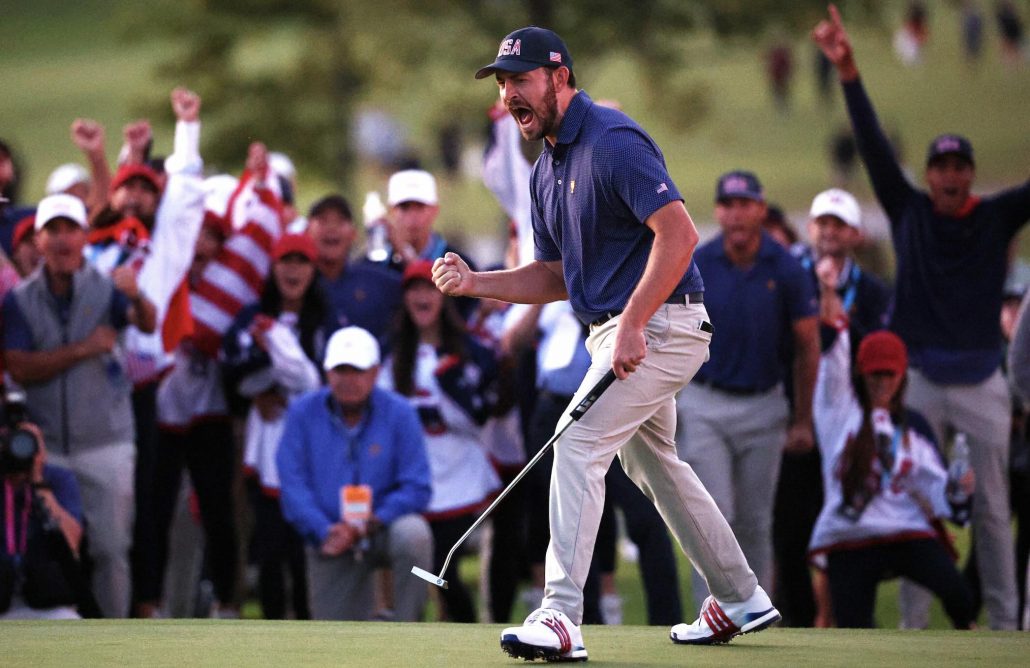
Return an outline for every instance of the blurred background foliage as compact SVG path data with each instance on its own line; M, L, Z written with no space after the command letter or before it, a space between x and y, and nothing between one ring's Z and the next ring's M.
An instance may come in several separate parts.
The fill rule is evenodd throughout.
M503 235L500 209L479 181L476 168L485 141L486 111L497 95L490 81L474 81L473 70L491 60L503 34L532 22L554 28L568 41L580 85L594 97L615 99L658 140L695 220L711 229L711 189L719 173L739 166L755 170L771 195L800 223L812 195L835 182L852 189L875 210L864 174L858 169L841 180L830 164L828 146L847 121L835 82L825 94L817 87L809 31L826 12L823 1L723 0L470 0L378 0L374 2L320 0L38 0L7 4L0 13L0 136L14 145L24 172L23 200L39 199L46 176L59 163L80 159L67 137L68 124L79 115L99 119L107 126L109 155L116 155L122 124L146 115L155 123L157 153L170 151L172 118L166 96L174 85L187 85L203 95L203 153L210 171L239 171L249 142L259 139L291 156L300 170L298 199L302 208L329 191L338 191L360 203L364 189L383 189L390 170L415 161L440 176L443 205L440 225L454 236ZM987 191L1025 179L1030 151L1030 66L1008 66L1000 59L991 1L972 2L983 13L985 42L981 57L972 61L962 54L959 1L928 3L930 36L920 65L905 67L893 53L890 40L906 9L904 0L843 0L839 4L852 35L867 88L916 180L920 181L923 146L939 131L961 131L970 136L978 152L978 190ZM786 106L776 107L767 82L768 56L773 45L789 50L793 72ZM1015 3L1025 20L1028 2Z

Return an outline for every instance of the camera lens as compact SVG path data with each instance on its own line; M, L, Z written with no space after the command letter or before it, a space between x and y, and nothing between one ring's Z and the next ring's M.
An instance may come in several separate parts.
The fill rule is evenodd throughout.
M11 459L17 461L30 462L35 457L38 447L35 435L30 432L23 429L15 429L10 433L8 444L8 451Z

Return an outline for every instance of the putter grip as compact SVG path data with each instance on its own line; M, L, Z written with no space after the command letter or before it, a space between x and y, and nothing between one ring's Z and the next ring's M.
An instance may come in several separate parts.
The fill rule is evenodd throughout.
M596 401L600 396L612 383L616 378L614 370L608 369L607 373L601 378L589 392L570 413L570 417L574 420L578 421Z

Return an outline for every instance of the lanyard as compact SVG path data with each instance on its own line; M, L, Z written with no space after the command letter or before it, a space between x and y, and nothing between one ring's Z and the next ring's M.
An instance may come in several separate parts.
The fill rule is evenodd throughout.
M848 276L845 282L847 287L842 297L842 306L844 313L849 313L855 301L857 293L857 286L861 271L856 263L849 258L846 261L850 266L847 272ZM801 263L806 270L812 270L814 265L813 259L809 254L801 258ZM841 289L838 284L838 291Z
M896 426L894 432L891 442L889 456L890 467L886 466L881 456L881 465L883 469L881 476L881 489L887 489L897 460L897 455L898 449L901 439L901 428Z
M849 313L856 298L858 280L860 275L860 271L857 264L852 262L850 274L848 281L848 286L842 299L842 306L844 313Z
M15 524L14 491L10 483L5 480L5 507L6 541L7 553L12 556L22 555L27 551L27 545L29 510L31 502L29 488L24 488L24 501L21 516L21 525L22 529L20 542L16 540L17 528Z
M420 256L421 259L433 260L444 255L447 246L446 241L443 237L434 232L424 252Z
M330 412L333 420L337 423L337 427L346 441L346 455L351 465L352 475L352 484L357 485L361 483L360 462L359 452L361 439L370 417L368 413L363 416L361 422L355 427L349 426L343 416L340 406L333 398L329 397Z

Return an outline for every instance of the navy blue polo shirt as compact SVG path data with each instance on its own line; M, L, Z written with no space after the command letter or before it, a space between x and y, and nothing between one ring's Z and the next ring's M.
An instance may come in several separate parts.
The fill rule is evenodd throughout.
M531 175L532 213L536 260L550 262L561 260L570 302L579 319L588 324L606 313L624 309L645 268L655 235L643 222L661 207L682 198L667 170L661 149L640 126L620 111L597 105L582 91L574 96L561 122L555 146L546 141ZM685 294L705 290L699 270L692 262L672 294Z
M715 330L710 349L710 360L701 367L695 379L728 389L763 392L782 382L784 375L783 353L792 343L792 326L797 320L818 315L817 296L802 265L786 250L763 232L756 260L750 268L742 269L733 264L725 253L721 234L698 248L693 258L705 278L705 305Z
M401 303L401 274L382 265L364 261L359 261L348 265L334 281L320 275L319 282L335 314L334 318L338 327L354 325L365 329L382 342L388 337Z

